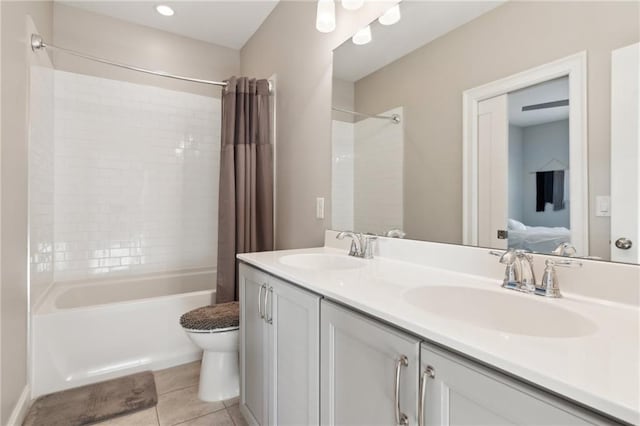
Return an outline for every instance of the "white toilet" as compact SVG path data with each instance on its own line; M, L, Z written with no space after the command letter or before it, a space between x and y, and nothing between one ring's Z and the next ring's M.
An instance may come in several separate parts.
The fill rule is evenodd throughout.
M186 313L180 319L180 323L192 342L203 350L198 397L204 401L219 401L233 398L239 396L239 376L238 359L239 329L239 316L238 301L210 306L201 307Z

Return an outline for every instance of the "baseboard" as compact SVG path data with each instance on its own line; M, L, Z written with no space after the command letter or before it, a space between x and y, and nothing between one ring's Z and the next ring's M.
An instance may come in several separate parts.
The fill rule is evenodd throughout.
M23 390L7 422L7 426L18 426L22 425L28 410L30 406L31 401L30 394L30 389L29 385L26 385Z

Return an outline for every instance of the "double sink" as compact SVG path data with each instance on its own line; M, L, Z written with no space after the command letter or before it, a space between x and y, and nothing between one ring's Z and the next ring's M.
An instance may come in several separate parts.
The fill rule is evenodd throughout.
M497 331L502 333L551 338L565 338L589 336L597 331L596 324L584 316L561 306L558 300L547 300L516 292L506 291L498 286L494 289L473 287L460 285L430 285L407 289L403 294L403 299L412 306L447 319L463 322L473 326ZM284 256L279 259L280 264L298 269L317 272L326 271L346 271L367 267L368 261L345 255L321 253L293 254Z

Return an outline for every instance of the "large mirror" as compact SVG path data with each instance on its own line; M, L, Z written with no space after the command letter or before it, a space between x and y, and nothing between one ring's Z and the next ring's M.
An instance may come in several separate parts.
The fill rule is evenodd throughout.
M333 57L332 181L332 228L412 239L586 257L640 264L640 150L638 93L640 22L640 2L404 1L335 49Z

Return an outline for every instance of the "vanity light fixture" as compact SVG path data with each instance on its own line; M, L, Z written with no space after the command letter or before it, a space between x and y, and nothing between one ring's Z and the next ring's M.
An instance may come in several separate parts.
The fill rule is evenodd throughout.
M316 27L317 30L323 33L329 33L335 30L336 26L335 7L334 0L318 0L317 6Z
M173 16L175 12L174 11L170 6L160 4L162 5L156 5L156 11L160 14L164 16Z
M351 10L356 10L362 7L364 3L364 0L342 0L342 5L344 9Z
M361 29L353 35L352 40L353 43L357 45L363 45L368 43L371 42L372 38L371 29L369 25L367 25L367 26Z
M379 23L387 26L392 25L400 21L401 17L400 6L401 5L397 4L386 11L383 15L378 18Z

